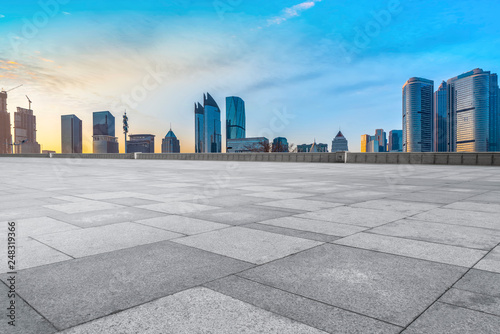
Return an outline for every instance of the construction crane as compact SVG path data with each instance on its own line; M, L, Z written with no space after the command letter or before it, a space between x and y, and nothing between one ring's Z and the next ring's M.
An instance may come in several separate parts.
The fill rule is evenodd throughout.
M27 97L29 104L29 110L31 110L31 104L32 102L27 95L25 96Z
M22 86L24 85L22 84L18 86L17 86L6 91L4 91L3 87L2 90L2 91L6 92L9 92Z

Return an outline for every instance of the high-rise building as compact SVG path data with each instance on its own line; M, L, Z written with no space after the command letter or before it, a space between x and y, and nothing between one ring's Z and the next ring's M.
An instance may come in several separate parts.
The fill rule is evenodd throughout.
M7 112L7 91L1 91L0 94L0 154L7 154L11 153L11 145L12 141L11 130L11 126L10 113Z
M289 145L287 139L284 137L275 137L272 144L272 152L289 152Z
M115 135L115 119L113 115L108 111L102 111L98 112L93 112L93 153L119 153L118 145L118 141Z
M433 148L432 142L433 132L433 104L434 82L431 80L413 77L408 80L403 86L402 93L403 141L403 152L431 152Z
M375 140L378 142L379 146L378 152L387 152L387 137L386 132L382 129L376 129L375 136Z
M434 94L434 102L433 137L433 152L448 152L447 133L447 94L448 88L447 84L444 80Z
M331 152L337 152L344 151L348 151L348 142L346 138L344 136L340 130L334 139L333 139L332 143L332 147Z
M245 104L243 100L238 97L232 96L230 97L226 97L226 139L246 138L246 131Z
M154 144L155 146L154 140L155 136L150 134L137 134L135 135L129 135L129 139L126 144L127 148L126 153L154 153Z
M403 146L403 131L401 130L393 130L389 132L389 138L388 151L391 152L402 152Z
M77 116L73 115L61 115L61 143L62 153L82 153L82 122Z
M368 144L370 141L370 136L367 134L365 134L361 136L361 152L368 152L367 150Z
M176 136L173 132L171 128L167 134L166 134L165 138L162 139L162 153L180 153L180 143Z
M217 104L211 95L208 92L204 97L204 103L203 107L198 103L195 107L195 152L198 153L204 152L205 153L221 153L221 129L220 110Z
M492 74L487 71L478 68L448 80L447 108L448 124L447 130L449 151L466 152L477 152L496 151L500 150L499 133L500 126L499 121L498 92L498 79L496 74Z
M36 117L33 113L33 110L17 107L17 110L14 114L14 131L15 143L21 144L15 146L16 153L26 154L27 153L36 154L40 154L40 146L36 140Z

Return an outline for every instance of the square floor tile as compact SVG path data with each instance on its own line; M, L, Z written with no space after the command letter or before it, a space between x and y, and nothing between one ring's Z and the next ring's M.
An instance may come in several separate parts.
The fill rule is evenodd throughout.
M15 221L16 227L16 233L18 238L22 238L32 236L42 235L43 234L61 232L75 230L79 229L79 227L48 217L39 217L35 218L31 218L21 219ZM0 225L0 234L4 236L7 232L7 222L2 222Z
M487 228L500 230L500 220L497 213L492 213L473 211L459 210L438 208L410 217L412 219L422 220L436 222L458 225Z
M116 209L122 207L122 206L110 203L102 202L98 201L84 200L82 201L75 202L64 204L46 205L43 207L50 209L62 212L67 214L71 214L85 212L103 210Z
M185 202L171 202L167 203L152 204L139 206L137 207L140 208L170 214L176 214L180 215L185 214L196 212L218 209L218 207L210 206L201 204Z
M493 272L500 273L500 246L498 246L492 250L488 255L480 261L479 262L474 268Z
M218 229L229 227L231 225L221 224L199 219L175 215L168 215L166 216L135 221L138 223L155 227L187 235L192 235L206 232Z
M352 205L352 207L373 209L390 211L393 212L400 212L407 215L411 215L430 210L434 209L440 206L440 204L425 203L421 202L416 202L397 200L384 199L382 200L375 200L359 203ZM401 198L404 199L404 196Z
M310 200L300 199L287 199L285 200L273 201L261 203L257 204L260 205L279 208L286 209L299 210L308 211L316 211L318 210L332 208L344 205L340 203L326 202Z
M323 221L296 217L292 216L293 217L285 217L268 220L259 223L262 224L270 225L300 230L323 234L331 235L336 236L347 236L356 233L360 232L367 229L366 227L354 226L353 225L341 224Z
M266 208L261 206L254 205L250 206L243 206L231 208L222 208L215 210L194 213L187 215L190 217L232 225L239 225L258 222L274 218L289 216L299 213L301 211L291 210L283 210L272 208Z
M232 227L226 229L218 230L199 235L192 236L176 239L175 242L186 245L256 264L260 264L278 259L316 246L322 244L319 242L281 235L252 229L248 229L240 227Z

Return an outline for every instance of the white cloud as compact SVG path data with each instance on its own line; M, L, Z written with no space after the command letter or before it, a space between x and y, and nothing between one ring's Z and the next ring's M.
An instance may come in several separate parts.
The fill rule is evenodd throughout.
M6 16L1 14L0 13L0 18L4 18Z
M280 24L286 21L291 18L300 16L302 12L311 8L314 7L316 2L320 2L322 0L309 0L311 1L306 1L288 8L286 8L283 10L281 15L279 16L274 17L268 20L268 25L279 24Z

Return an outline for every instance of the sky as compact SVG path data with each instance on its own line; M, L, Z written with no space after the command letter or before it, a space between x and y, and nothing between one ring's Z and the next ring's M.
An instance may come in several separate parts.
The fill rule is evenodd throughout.
M24 85L8 93L8 111L12 114L17 106L28 108L27 94L37 119L37 139L44 150L61 151L60 115L75 114L83 121L83 149L87 154L92 152L92 112L108 110L116 117L120 151L124 151L120 117L126 109L129 118L130 134L150 133L156 135L156 152L161 152L161 141L171 126L181 143L181 152L194 152L194 102L203 102L203 93L210 92L221 109L221 122L225 125L225 96L240 96L246 104L247 137L264 136L271 139L282 135L295 145L316 142L329 144L340 129L348 140L350 151L360 151L360 135L373 134L378 127L386 130L401 129L401 87L411 76L434 80L436 89L442 81L478 67L496 73L500 72L500 2L492 0L390 0L386 1L366 0L349 1L329 0L210 0L104 1L48 0L32 1L18 0L0 9L0 88L8 89Z

